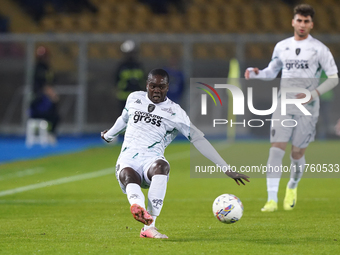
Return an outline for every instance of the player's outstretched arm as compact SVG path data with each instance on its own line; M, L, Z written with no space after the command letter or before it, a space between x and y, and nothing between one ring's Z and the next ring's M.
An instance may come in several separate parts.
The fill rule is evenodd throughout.
M110 142L117 136L121 133L125 131L127 124L122 116L120 116L116 121L114 125L108 130L105 130L101 132L101 138L108 143Z
M259 69L256 67L252 68L251 66L249 69L248 67L245 71L244 75L246 80L249 80L250 78L251 73L254 72L255 75L258 75L259 73Z
M249 182L249 177L245 175L235 172L232 171L229 166L218 153L216 150L205 137L201 136L197 137L191 141L196 148L200 151L200 153L213 162L218 165L222 167L222 169L225 169L223 166L226 166L226 169L229 169L224 172L224 173L231 178L235 180L235 181L239 186L241 182L244 186L245 185L244 181Z

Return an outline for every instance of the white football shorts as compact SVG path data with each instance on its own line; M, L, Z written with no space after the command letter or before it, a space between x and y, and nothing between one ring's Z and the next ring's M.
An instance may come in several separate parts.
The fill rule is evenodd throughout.
M116 177L118 181L123 193L126 194L126 187L120 182L119 177L120 171L125 168L129 167L133 169L140 175L141 179L141 187L145 189L149 188L151 183L147 175L148 170L155 161L160 159L166 161L170 165L163 155L148 152L148 153L143 152L131 151L123 151L119 156L116 165Z
M270 136L270 143L279 142L287 142L290 140L295 147L302 148L306 148L310 142L314 141L316 130L316 125L318 118L314 116L288 115L281 115L279 111L275 111L272 116L272 120Z

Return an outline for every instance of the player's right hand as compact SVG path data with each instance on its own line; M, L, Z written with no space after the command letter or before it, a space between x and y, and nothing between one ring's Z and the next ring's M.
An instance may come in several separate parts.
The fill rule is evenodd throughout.
M105 132L106 134L108 130L105 130L101 132L101 137L105 142L109 143L111 141L106 140L104 136Z
M257 76L259 73L259 69L255 67L254 68L250 67L251 68L247 68L244 75L246 80L249 80L250 78L250 72L254 72Z
M235 181L239 186L241 182L244 186L246 184L242 181L244 180L248 182L251 182L248 179L249 177L245 175L235 172L231 170L227 170L225 173L226 175L235 180Z

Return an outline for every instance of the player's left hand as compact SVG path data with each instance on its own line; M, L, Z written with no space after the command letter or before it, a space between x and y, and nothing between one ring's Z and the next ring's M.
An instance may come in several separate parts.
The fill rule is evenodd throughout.
M302 99L306 97L306 94L304 93L300 93L296 95L297 100L298 99ZM313 99L312 95L310 99L308 102L302 104L307 104L311 102Z
M104 134L109 130L105 130L101 132L101 137L105 142L109 143L111 141L106 140L104 136Z
M234 172L230 170L229 170L225 172L226 175L235 180L235 181L239 186L241 182L244 186L246 184L242 181L244 180L248 182L251 182L248 179L249 177L245 175L235 172Z

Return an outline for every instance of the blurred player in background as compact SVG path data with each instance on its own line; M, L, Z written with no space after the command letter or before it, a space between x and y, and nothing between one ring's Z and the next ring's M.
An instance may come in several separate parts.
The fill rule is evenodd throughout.
M167 94L170 99L174 102L178 104L180 104L184 90L184 82L185 84L184 74L182 70L180 69L177 57L172 57L169 62L169 66L165 67L164 69L169 75L171 81L171 85Z
M130 93L143 89L145 78L144 70L141 64L138 60L138 50L137 46L135 42L131 40L127 40L119 47L124 55L124 59L122 61L119 65L116 71L115 84L115 95L119 103L119 113L123 110L126 100Z
M267 166L276 167L281 167L287 144L290 139L292 140L291 160L291 164L295 170L291 171L290 180L287 186L283 206L285 210L291 210L295 207L297 200L297 187L303 173L306 161L304 156L307 146L314 140L315 134L315 128L319 113L319 96L334 88L338 83L338 70L332 55L328 48L322 43L311 36L310 32L313 27L314 10L310 5L302 4L295 7L292 23L294 30L294 36L279 42L275 46L271 61L266 69L260 70L257 68L248 68L245 72L245 79L274 79L282 69L281 88L286 87L295 87L307 89L311 92L312 99L304 105L312 115L305 115L294 105L287 105L287 115L281 116L281 105L279 100L277 109L272 116L272 120L294 119L298 124L294 127L285 127L281 126L281 121L273 121L270 138L271 144ZM278 200L277 193L282 172L271 171L267 173L267 184L268 198L267 202L261 211L266 212L272 212L277 210L277 204ZM328 77L328 79L318 86L319 80L322 68ZM287 98L304 98L306 95L302 93L296 94L290 95L288 93Z
M52 144L56 142L56 129L59 123L60 119L57 106L59 99L59 97L54 88L53 89L54 74L50 66L50 55L47 49L43 46L39 46L36 51L36 62L34 74L33 87L33 98L30 105L30 118L45 119L49 124L49 142Z
M164 69L153 69L148 75L146 87L147 92L139 91L130 94L127 100L122 114L116 121L112 128L101 133L102 138L107 142L111 141L120 133L125 131L125 135L124 140L120 154L116 164L116 176L122 190L126 194L131 205L130 210L136 220L145 224L140 233L140 237L155 238L168 238L166 235L159 233L155 226L155 222L161 211L166 191L168 178L169 178L170 166L164 155L164 150L175 138L179 131L206 157L219 166L223 167L225 174L234 179L238 185L240 183L244 184L243 180L249 181L247 176L234 172L230 171L229 167L210 143L205 138L203 133L190 123L189 118L184 110L177 104L172 101L166 96L169 88L169 75ZM144 196L140 188L149 188L148 195L148 202L147 211L145 208Z
M338 136L340 136L340 118L337 122L337 123L334 128L335 130L335 134Z

